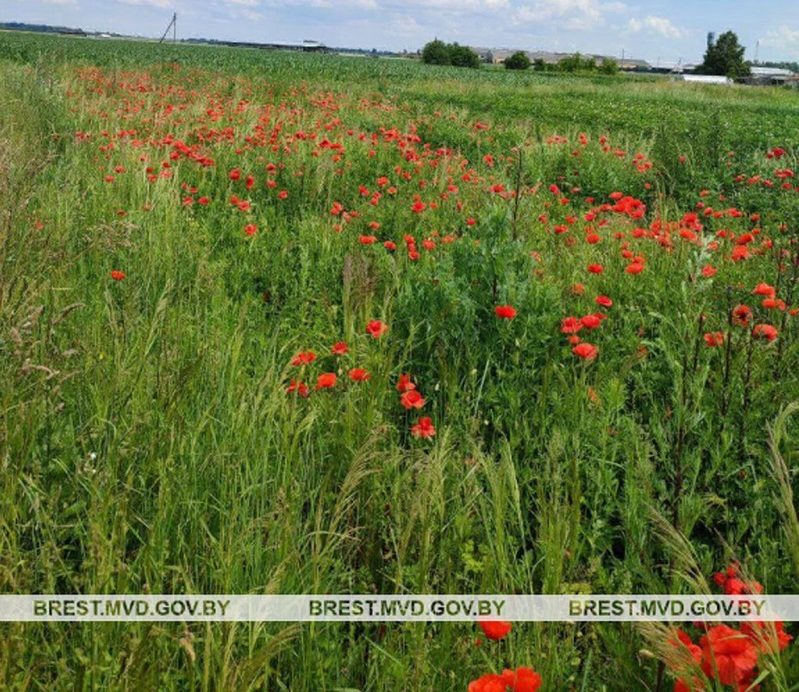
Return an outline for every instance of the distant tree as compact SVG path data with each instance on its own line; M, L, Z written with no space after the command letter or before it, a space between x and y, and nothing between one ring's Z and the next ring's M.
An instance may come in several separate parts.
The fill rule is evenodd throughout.
M422 51L422 59L424 63L440 65L451 65L451 60L449 47L441 40L435 39L425 45Z
M754 61L751 66L776 68L787 69L793 72L799 73L799 61Z
M543 58L536 58L533 62L533 69L536 71L544 71L547 69L547 65Z
M749 75L751 72L749 63L744 60L745 47L741 46L737 35L731 31L727 31L715 39L712 34L708 34L708 44L703 63L696 69L699 74L718 75L735 78Z
M458 67L479 68L480 64L480 59L476 52L466 46L462 46L457 43L454 43L448 46L451 64Z
M517 51L507 58L505 59L504 64L505 68L515 70L525 70L529 68L532 63L526 53L522 51Z
M594 58L583 58L580 53L576 53L561 60L558 64L558 69L567 72L571 72L592 71L596 70L596 63Z
M425 45L422 51L422 61L428 64L445 65L452 65L461 67L478 68L480 64L480 58L475 52L466 46L462 46L457 43L448 44L436 39Z
M619 64L615 59L611 58L605 58L602 62L598 69L600 73L611 75L617 74L619 71Z

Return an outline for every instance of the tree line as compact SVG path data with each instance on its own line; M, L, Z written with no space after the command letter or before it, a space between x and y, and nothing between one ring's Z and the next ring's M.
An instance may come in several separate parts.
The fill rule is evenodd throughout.
M696 69L697 74L721 75L733 78L745 77L751 74L750 63L744 59L745 47L740 44L737 35L732 31L726 31L717 37L712 33L708 33L706 50L703 61ZM535 71L591 72L614 74L619 71L619 63L612 58L604 58L599 64L592 56L583 56L579 53L567 57L554 64L547 63L541 58L532 61L524 51L517 51L504 60L504 68L514 70L526 70L532 67ZM422 59L425 64L446 65L473 68L478 68L481 63L480 56L471 48L454 43L447 43L437 39L427 43L422 50ZM797 67L796 63L785 65L790 68Z
M578 53L564 58L557 63L547 63L541 58L532 61L524 51L517 51L503 61L504 68L514 70L525 70L531 67L537 71L588 72L597 72L607 74L615 74L619 69L618 63L613 58L606 58L599 64L594 57L584 57ZM422 59L425 64L446 65L473 68L479 68L481 60L477 53L469 47L454 43L447 43L437 39L427 43L422 50Z

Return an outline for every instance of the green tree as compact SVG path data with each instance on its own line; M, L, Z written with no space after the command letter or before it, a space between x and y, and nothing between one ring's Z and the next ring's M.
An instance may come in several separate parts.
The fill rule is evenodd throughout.
M451 65L451 60L449 48L442 40L436 39L427 43L422 50L422 61L427 64L446 65Z
M462 46L457 43L448 45L451 64L458 67L479 68L480 64L480 57L472 50L466 46Z
M427 43L422 50L422 59L424 63L440 65L452 65L462 67L478 68L480 64L480 58L475 52L466 46L462 46L457 43L450 44L436 39Z
M727 31L714 40L712 33L708 37L708 44L703 63L696 69L700 74L721 75L735 78L749 75L751 72L749 63L744 60L745 47L740 45L737 35L731 31Z
M579 53L576 53L561 60L558 64L558 69L562 71L569 72L596 71L596 62L593 57L585 58Z
M525 70L529 68L531 64L530 60L526 53L522 51L517 51L507 58L505 59L504 64L505 68L515 70Z
M605 58L600 65L598 69L600 73L611 75L617 74L619 71L619 64L615 59L611 58Z
M545 61L541 58L536 58L533 63L533 69L536 71L544 71L547 69L547 65Z

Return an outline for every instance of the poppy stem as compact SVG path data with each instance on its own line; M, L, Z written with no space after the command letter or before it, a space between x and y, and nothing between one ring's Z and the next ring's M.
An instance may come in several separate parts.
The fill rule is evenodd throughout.
M515 181L515 187L514 206L512 218L512 240L515 241L518 239L518 224L519 208L521 192L522 172L523 152L521 147L519 147L518 152Z
M704 313L700 312L697 323L697 331L695 341L695 345L692 362L691 373L695 374L697 369L700 350L701 345L703 341L703 329L705 321L705 317Z
M774 378L779 379L781 375L781 371L779 365L782 361L785 339L784 337L787 323L788 311L792 303L795 286L799 277L799 248L794 253L792 260L791 274L785 294L785 298L786 308L782 311L782 315L779 333L780 337L777 349L778 349L776 361L777 366L773 369Z
M746 363L742 377L743 391L743 400L739 421L739 430L740 458L742 462L745 460L746 452L746 420L751 402L751 376L754 347L753 329L749 328Z
M665 663L661 660L658 665L657 675L655 687L655 692L661 692L663 685L665 669Z
M721 420L722 432L726 426L726 417L729 405L729 394L728 389L731 369L732 355L733 325L732 300L732 290L729 286L727 289L728 303L727 307L728 319L728 327L726 336L725 359L723 376L722 391Z

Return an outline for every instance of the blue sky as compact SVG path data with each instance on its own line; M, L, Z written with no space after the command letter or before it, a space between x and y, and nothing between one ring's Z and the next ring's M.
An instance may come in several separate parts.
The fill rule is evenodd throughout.
M696 62L702 58L707 31L736 30L751 60L757 47L759 59L799 59L799 2L787 0L767 1L676 0L647 2L632 0L0 0L0 21L40 22L147 36L160 36L174 10L178 12L179 36L265 42L315 40L335 46L416 50L433 37L478 46L589 52L666 61Z

